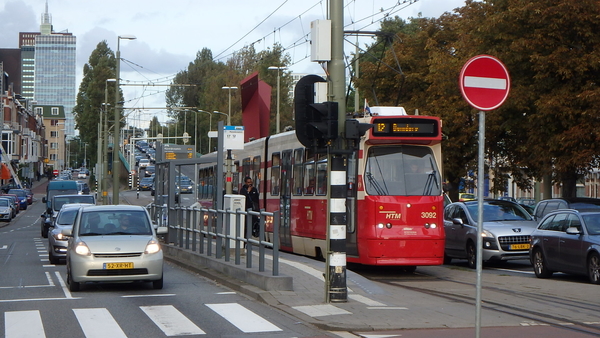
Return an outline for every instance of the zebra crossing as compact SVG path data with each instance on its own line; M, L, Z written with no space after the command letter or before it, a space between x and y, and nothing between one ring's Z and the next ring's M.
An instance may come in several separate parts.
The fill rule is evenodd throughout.
M140 311L144 314L168 337L175 336L210 335L172 305L157 305L153 306L139 306ZM76 308L72 310L74 319L78 322L84 337L89 338L103 337L122 338L128 337L119 324L107 308ZM242 333L254 333L283 331L282 329L238 303L220 303L216 304L203 304L238 329ZM45 332L43 320L39 310L29 310L25 311L8 311L4 313L5 338L27 337L32 338L43 338L55 336L50 332ZM129 334L135 337L135 332Z

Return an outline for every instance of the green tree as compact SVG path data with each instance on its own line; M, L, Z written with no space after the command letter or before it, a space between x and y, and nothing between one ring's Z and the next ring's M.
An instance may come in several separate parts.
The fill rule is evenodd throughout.
M100 120L100 114L103 110L103 105L105 98L106 79L115 78L116 68L116 62L114 54L105 41L101 41L91 54L88 61L84 66L83 71L83 79L80 85L76 101L76 105L73 110L75 118L76 126L80 133L81 141L88 144L88 156L92 162L87 166L92 167L97 162L96 153L98 142L101 137L98 134L98 127ZM108 102L114 103L114 87L109 84L108 91ZM109 121L114 119L110 113Z

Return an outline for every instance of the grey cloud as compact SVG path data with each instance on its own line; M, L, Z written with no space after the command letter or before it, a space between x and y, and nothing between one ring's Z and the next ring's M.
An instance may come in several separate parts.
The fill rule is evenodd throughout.
M39 18L35 13L31 6L26 5L24 1L8 1L0 11L0 48L18 48L18 32L26 32L39 31Z

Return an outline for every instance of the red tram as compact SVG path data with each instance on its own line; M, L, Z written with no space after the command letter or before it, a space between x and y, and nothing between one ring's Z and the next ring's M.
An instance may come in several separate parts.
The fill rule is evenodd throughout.
M347 195L347 261L369 265L394 265L401 266L438 265L443 264L445 234L443 224L443 198L441 174L441 120L435 117L406 115L401 107L370 107L374 116L359 118L360 122L376 125L361 139L358 151L348 159ZM293 130L246 143L244 150L233 151L235 162L234 187L240 190L245 176L252 177L260 192L260 207L269 211L280 210L280 244L282 250L313 257L326 257L327 197L327 161L324 155L314 153L300 144ZM214 202L215 165L205 165L199 172L199 200L204 205ZM267 237L272 240L272 220L267 220Z

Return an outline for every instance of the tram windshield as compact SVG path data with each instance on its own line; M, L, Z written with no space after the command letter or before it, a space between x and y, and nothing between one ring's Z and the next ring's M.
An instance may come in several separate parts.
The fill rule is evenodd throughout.
M432 151L429 147L401 145L403 146L375 146L370 148L367 156L364 177L365 190L370 195L424 196L432 196L441 195L441 177Z

